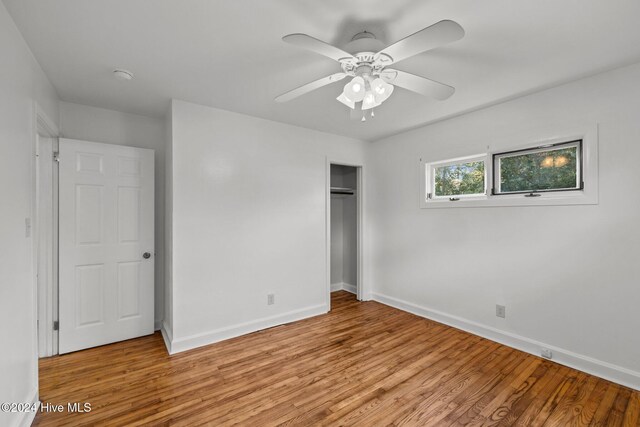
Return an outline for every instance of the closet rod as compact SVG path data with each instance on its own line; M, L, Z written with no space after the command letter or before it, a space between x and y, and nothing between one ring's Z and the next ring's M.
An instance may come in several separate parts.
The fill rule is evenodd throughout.
M346 195L351 195L355 194L355 190L354 189L346 188L331 188L330 192L331 194Z

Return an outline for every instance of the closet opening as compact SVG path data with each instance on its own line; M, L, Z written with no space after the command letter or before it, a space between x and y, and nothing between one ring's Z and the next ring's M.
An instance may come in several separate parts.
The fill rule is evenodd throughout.
M360 287L360 223L361 219L360 196L361 167L336 164L330 164L330 171L330 271L330 292L347 292L353 294L359 301L361 292Z

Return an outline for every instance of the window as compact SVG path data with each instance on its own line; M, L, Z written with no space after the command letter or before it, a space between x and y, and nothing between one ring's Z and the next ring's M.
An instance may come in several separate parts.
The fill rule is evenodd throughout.
M493 194L497 195L529 193L532 195L543 192L580 190L583 188L582 181L582 140L577 140L528 149L493 154Z
M486 195L486 179L485 156L475 156L428 164L428 172L427 183L429 191L428 199L439 199L458 200L462 198L477 197Z
M471 156L446 159L420 159L420 207L429 209L493 207L504 206L544 206L593 205L599 203L598 154L598 125L577 127L562 124L543 130L531 129L527 135L519 135L515 141L513 133L490 141L475 140L468 145L487 147L488 152ZM504 148L501 150L491 150L491 145Z

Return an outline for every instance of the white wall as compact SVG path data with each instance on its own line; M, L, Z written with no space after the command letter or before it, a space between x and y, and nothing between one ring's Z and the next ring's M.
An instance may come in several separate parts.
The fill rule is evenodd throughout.
M291 320L324 312L328 309L326 226L326 159L363 163L366 143L360 141L174 100L172 117L173 151L173 336L172 351L177 351ZM268 293L275 293L275 305L267 305Z
M166 130L164 120L157 118L153 118L83 105L65 102L60 102L60 130L63 137L67 138L152 149L155 150L155 246L156 253L155 268L155 322L158 329L163 318L164 310L164 240L165 226L164 222L165 210L165 160Z
M0 55L3 59L0 68L0 140L2 155L0 159L0 184L2 199L0 210L0 321L0 340L2 347L0 354L0 402L32 402L37 396L37 360L35 287L32 272L32 238L25 238L25 218L32 218L33 180L34 104L35 100L52 121L57 122L58 116L57 95L32 55L6 10L4 4L0 1ZM25 421L26 414L0 412L0 426L13 426Z
M331 248L330 252L331 256L331 261L330 280L332 285L341 286L344 281L343 269L344 255L344 235L343 231L344 225L344 196L333 195L331 198Z
M640 206L638 168L640 156L640 64L575 82L372 143L369 167L371 177L368 188L373 235L372 273L376 298L500 339L539 354L540 345L555 347L558 360L640 388L640 327L639 302ZM565 127L586 129L599 123L600 201L598 205L567 206L419 209L419 158L436 160L481 153L497 141L534 141ZM507 317L503 320L495 316L495 303L506 304Z

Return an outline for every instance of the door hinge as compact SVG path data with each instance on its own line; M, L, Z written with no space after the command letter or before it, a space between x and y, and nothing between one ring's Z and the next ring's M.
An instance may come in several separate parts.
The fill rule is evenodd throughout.
M59 152L55 151L57 152L53 152L53 159L54 161L59 163L60 161Z
M54 331L58 331L59 329L59 321L54 321L53 324L53 329Z

